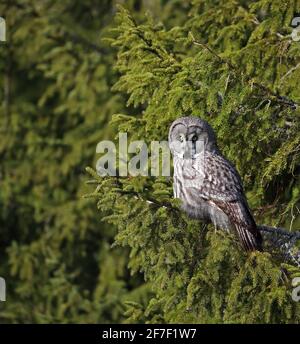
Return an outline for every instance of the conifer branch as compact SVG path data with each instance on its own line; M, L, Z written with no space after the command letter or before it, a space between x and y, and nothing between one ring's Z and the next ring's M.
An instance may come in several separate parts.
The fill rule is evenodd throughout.
M207 45L207 44L199 42L200 41L196 41L192 33L190 31L190 34L193 40L193 44L195 45L202 46L200 47L204 48L210 52L211 54L222 62L224 62L230 66L232 68L235 68L231 65L230 64L230 62L223 59Z
M144 32L139 27L135 19L127 13L127 14L131 21L134 27L134 33L143 41L147 48L144 48L155 55L162 61L166 60L165 59L165 58L161 53L153 44L152 40L145 37ZM168 57L170 59L177 63L179 62L164 49L162 47L161 49Z
M224 63L233 71L238 74L240 74L244 76L247 83L254 87L261 90L262 91L271 98L275 102L289 107L294 110L298 107L299 104L292 100L284 96L282 96L274 92L270 89L261 83L255 82L253 80L250 76L245 75L245 73L240 71L238 67L234 66L231 62L226 59L223 58L219 55L210 47L206 44L200 42L196 40L191 32L189 33L192 39L193 44L201 47L205 49L210 52L213 56L223 63Z
M178 212L180 210L172 205L170 202L164 201L160 201L153 197L152 197L148 194L146 195L143 193L132 190L122 190L122 185L119 180L119 177L116 177L116 185L117 183L119 189L117 189L114 191L123 195L131 195L136 199L138 199L145 202L149 204L152 204L157 207L161 207L170 209L170 210Z
M62 33L61 35L56 37L52 35L48 35L47 37L56 41L62 41L65 43L68 41L72 41L73 43L82 45L82 46L101 54L103 54L107 53L107 51L98 45L90 41L84 37L76 33L72 33L67 31L62 31L62 29L65 25L60 21L57 18L54 22L59 26L60 30ZM5 2L5 4L18 8L18 9L27 10L27 7L20 3L16 2L10 3L12 2ZM36 18L41 18L42 16L36 11L34 7L30 7L30 15L31 15Z
M283 228L272 227L263 225L258 225L259 230L260 230L264 240L266 244L268 244L272 249L279 250L284 257L286 259L290 261L299 267L300 267L300 252L299 248L297 248L296 244L299 239L300 241L300 231L295 231L291 232Z
M65 43L69 41L73 42L74 44L78 44L88 49L96 52L100 54L105 54L107 51L103 48L81 36L77 34L71 33L67 31L63 31L61 35L57 36L49 35L47 35L48 38L59 42Z
M66 40L70 40L74 43L79 44L83 46L100 54L104 54L108 52L103 48L92 42L91 42L84 37L77 34L72 33L65 31L63 36L65 39Z
M253 19L251 19L251 22L255 24L257 26L259 26L261 23L255 15ZM278 32L275 32L276 36L280 38L281 39L285 38L287 37Z
M279 227L274 227L263 225L259 225L258 227L262 232L279 235L283 237L285 237L290 240L291 239L300 239L300 231L289 231L283 228Z
M263 237L265 245L264 245L268 250L275 251L279 251L284 258L289 261L300 267L300 250L296 248L297 241L300 240L300 231L294 231L292 232L280 227L274 227L263 225L257 225ZM115 186L112 191L121 195L128 195L139 201L145 202L152 205L157 208L165 208L177 213L177 214L181 212L180 208L175 206L171 202L165 201L161 201L152 196L148 193L135 191L136 190L124 190L122 182L120 180L120 175L113 178ZM88 184L99 184L95 192L89 195L85 195L85 197L97 197L97 196L101 189L101 177L91 168L86 168L86 171L96 179L87 181Z
M280 81L280 85L282 83L285 78L286 78L297 69L300 67L300 61L296 66L292 67L287 73L283 75Z
M264 240L265 246L269 246L273 250L279 250L285 259L291 262L300 267L300 250L295 249L296 242L300 239L300 231L294 231L292 232L280 227L274 227L263 225L258 225L258 229L260 230ZM154 206L159 207L167 208L173 211L180 212L180 209L175 207L169 202L161 202L154 198L148 195L146 196L141 193L133 191L122 191L118 191L122 194L133 195L134 198L144 201L149 204L153 204Z

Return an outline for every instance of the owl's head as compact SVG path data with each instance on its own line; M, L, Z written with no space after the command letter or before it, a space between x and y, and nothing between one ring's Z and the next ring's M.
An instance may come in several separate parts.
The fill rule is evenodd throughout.
M212 128L207 122L197 117L189 116L179 118L173 122L169 130L169 144L172 154L182 157L193 158L199 154L204 150L211 151L217 151L216 137Z

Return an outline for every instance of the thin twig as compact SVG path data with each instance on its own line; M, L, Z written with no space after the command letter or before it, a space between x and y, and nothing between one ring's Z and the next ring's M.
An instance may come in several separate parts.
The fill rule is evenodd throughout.
M280 81L280 85L286 77L287 77L298 68L300 67L300 61L297 65L292 68L284 75L282 77Z

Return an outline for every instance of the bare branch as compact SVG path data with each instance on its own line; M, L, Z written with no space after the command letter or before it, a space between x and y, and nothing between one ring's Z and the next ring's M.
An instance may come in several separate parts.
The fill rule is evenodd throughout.
M297 241L300 240L300 231L289 231L283 228L272 227L263 225L259 225L258 227L263 237L265 244L264 246L269 247L273 251L278 250L283 256L283 258L300 267L300 251L297 245Z

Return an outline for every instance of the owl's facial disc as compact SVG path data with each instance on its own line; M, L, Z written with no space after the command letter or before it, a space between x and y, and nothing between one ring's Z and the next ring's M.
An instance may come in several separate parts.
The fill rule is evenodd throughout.
M173 122L170 128L169 133L169 144L172 154L178 158L185 159L195 159L200 156L204 155L204 151L218 151L215 135L213 130L207 122L196 117L190 117L182 117Z
M184 159L194 159L201 154L204 150L204 133L202 128L198 126L192 126L188 127L182 123L178 123L173 129L171 140L170 147L172 154L179 158Z

